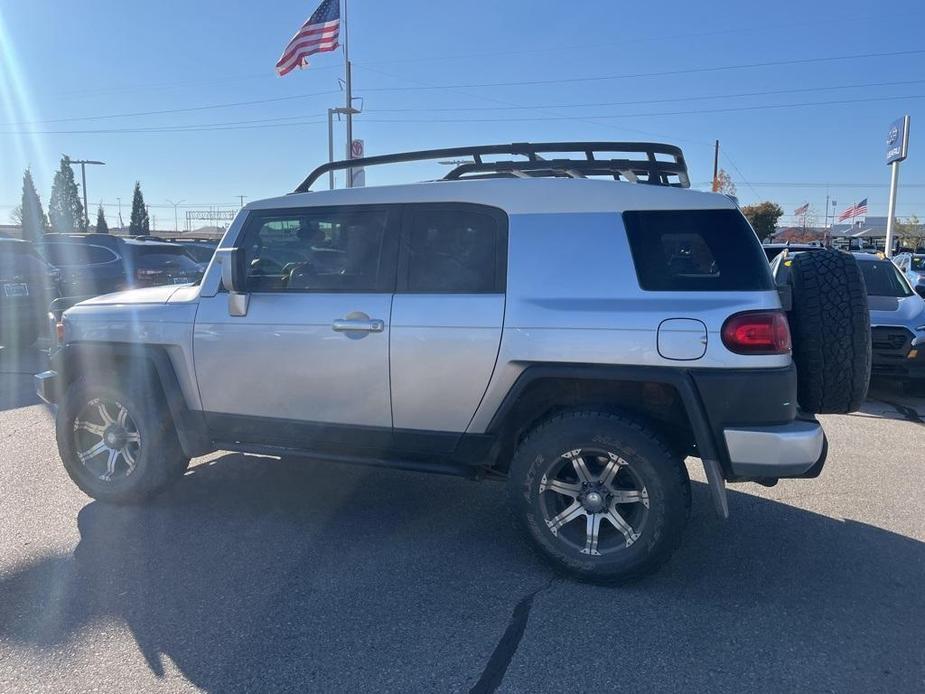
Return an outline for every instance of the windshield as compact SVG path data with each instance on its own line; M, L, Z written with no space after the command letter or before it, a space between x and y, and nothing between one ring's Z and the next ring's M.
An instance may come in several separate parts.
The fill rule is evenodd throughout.
M925 256L915 256L911 258L911 262L910 266L912 270L918 271L925 272Z
M913 294L899 271L891 261L886 260L882 261L859 261L864 277L868 296L906 297Z

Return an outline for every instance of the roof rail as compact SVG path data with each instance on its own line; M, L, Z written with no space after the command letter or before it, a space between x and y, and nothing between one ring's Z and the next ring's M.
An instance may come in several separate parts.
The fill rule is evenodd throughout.
M678 146L659 143L601 142L548 142L472 146L415 151L329 162L314 169L296 189L295 193L308 192L313 184L325 174L338 170L406 162L451 158L472 157L472 162L461 162L446 175L443 180L455 180L477 178L505 178L562 177L583 178L589 176L609 176L616 180L686 188L690 186L687 167L682 151ZM484 156L505 154L526 157L520 160L484 161ZM617 153L643 155L629 158L602 158L595 153ZM576 157L547 159L541 155L550 153L558 154L575 153ZM659 154L671 157L671 161L658 160Z

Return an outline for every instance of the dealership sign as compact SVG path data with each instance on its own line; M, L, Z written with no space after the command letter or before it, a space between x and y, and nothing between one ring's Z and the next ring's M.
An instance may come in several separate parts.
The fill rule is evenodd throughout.
M887 136L886 145L887 143L886 163L890 164L904 160L908 154L909 133L910 117L907 115L902 118L895 121L890 125Z

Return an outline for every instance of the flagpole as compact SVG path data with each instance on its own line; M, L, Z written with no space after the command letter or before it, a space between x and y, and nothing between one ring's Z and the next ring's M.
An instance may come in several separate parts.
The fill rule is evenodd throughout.
M351 66L349 58L349 45L347 19L347 0L343 0L344 55L345 63L345 81L346 101L345 105L346 113L346 159L352 159L352 117L353 113L352 104ZM348 188L353 187L353 170L349 167L346 172L346 185Z

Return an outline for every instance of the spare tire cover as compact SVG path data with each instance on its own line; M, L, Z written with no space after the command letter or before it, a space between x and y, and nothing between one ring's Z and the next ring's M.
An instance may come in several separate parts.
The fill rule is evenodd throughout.
M845 413L857 410L867 395L871 366L871 329L864 277L852 254L831 250L798 253L785 261L790 263L789 283L792 287L792 307L789 316L793 345L793 357L797 370L799 407L804 411L812 413Z

